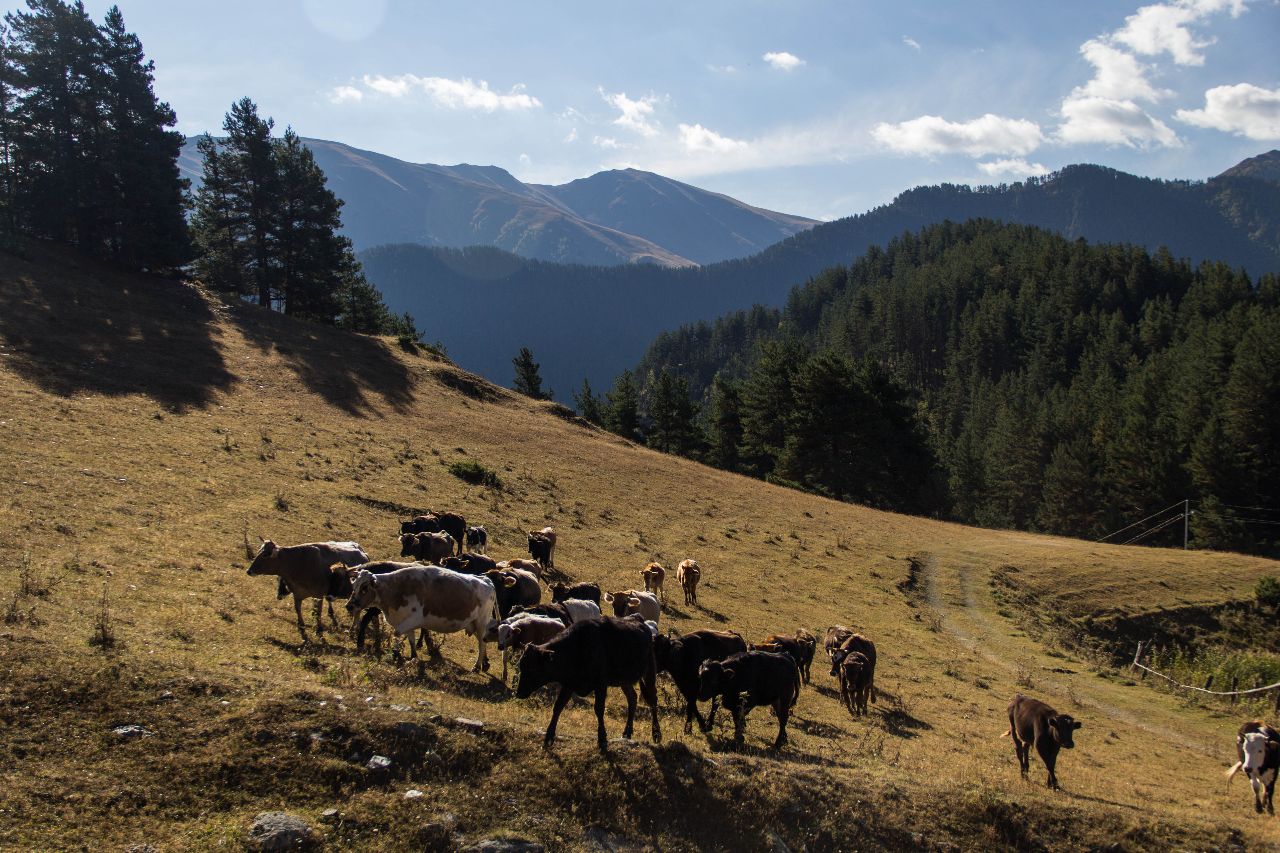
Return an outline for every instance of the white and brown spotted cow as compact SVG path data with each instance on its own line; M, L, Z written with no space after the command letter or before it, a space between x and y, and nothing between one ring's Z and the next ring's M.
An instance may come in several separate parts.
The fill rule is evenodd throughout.
M349 613L376 605L399 635L411 634L416 629L446 633L465 631L477 638L477 658L472 671L489 670L484 639L490 624L497 619L496 593L492 582L486 577L463 574L435 566L410 566L381 575L361 570L356 572L348 605ZM429 632L426 641L431 645Z
M1236 773L1242 770L1249 779L1255 796L1255 809L1259 814L1265 809L1274 815L1273 794L1280 767L1280 732L1258 721L1250 721L1242 725L1237 736L1237 748L1238 760L1227 772L1228 784Z

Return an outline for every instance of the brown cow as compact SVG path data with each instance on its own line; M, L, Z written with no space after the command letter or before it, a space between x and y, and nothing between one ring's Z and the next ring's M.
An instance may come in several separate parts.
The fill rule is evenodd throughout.
M845 626L839 625L828 627L826 634L824 647L829 659L833 658L835 653L854 632L853 630Z
M450 556L440 561L439 565L464 574L480 575L499 568L497 562L487 555L470 553L464 553L457 556Z
M518 558L498 562L496 567L500 569L518 569L531 572L540 580L542 579L543 566L536 560L530 559Z
M561 602L571 599L575 599L591 601L599 605L601 601L601 590L598 584L588 582L584 582L568 585L559 582L549 586L553 602Z
M699 564L694 559L685 559L677 565L677 579L683 591L686 606L697 606L697 587L700 580L701 572Z
M794 662L803 682L803 670L808 648L804 641L792 636L772 634L759 644L749 644L748 650L761 651L785 655Z
M873 703L877 701L877 696L874 678L877 661L877 653L875 644L863 635L854 633L850 635L832 655L832 664L831 675L839 678L839 667L847 655L854 652L862 653L868 660L867 674L870 692L870 699Z
M870 679L870 665L866 656L859 652L851 652L845 656L840 666L840 689L842 700L853 716L868 715L867 701L871 686Z
M300 604L307 598L316 598L316 629L318 637L323 635L322 614L325 600L329 600L329 614L335 628L338 624L332 608L334 578L331 568L336 562L350 567L367 562L368 557L356 542L327 542L309 543L292 546L277 546L272 540L264 540L247 571L248 576L273 575L279 576L279 587L293 594L298 626L303 643L308 642Z
M646 592L651 592L665 603L665 595L663 587L666 571L662 565L656 562L651 562L640 571Z
M1008 712L1010 727L1006 735L1013 739L1022 777L1026 777L1029 771L1029 755L1033 745L1048 770L1047 786L1053 790L1059 787L1055 771L1056 759L1060 749L1074 748L1073 733L1083 725L1068 714L1058 714L1053 708L1038 700L1017 693L1009 706Z
M440 560L452 555L455 550L455 543L452 537L448 533L442 532L434 533L425 532L403 534L399 537L402 557L410 557L433 564L438 564Z
M464 517L455 513L443 512L439 513L432 511L426 515L418 516L407 522L401 522L401 533L445 532L452 536L456 544L458 553L462 553L466 540L467 526Z
M531 557L536 560L546 569L554 569L554 557L557 541L557 537L553 528L549 526L539 531L529 531L528 536L528 550Z

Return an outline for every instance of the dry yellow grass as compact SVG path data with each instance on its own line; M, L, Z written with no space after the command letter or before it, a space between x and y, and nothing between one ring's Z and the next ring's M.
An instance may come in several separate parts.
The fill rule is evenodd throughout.
M427 355L232 305L177 284L118 276L39 246L28 260L0 257L0 607L22 604L0 631L0 848L104 848L148 841L161 850L239 845L253 813L280 806L313 818L333 806L345 819L324 829L334 849L419 849L443 842L425 825L450 813L466 839L506 830L567 850L587 846L582 831L593 824L664 849L769 849L772 835L813 850L912 846L923 838L975 849L1120 845L1118 849L1280 844L1275 819L1254 816L1245 785L1228 794L1221 782L1241 715L1192 706L1034 642L995 610L987 585L992 570L1009 564L1045 606L1073 614L1129 612L1243 598L1276 564L1243 556L1118 547L932 522L823 500L651 452L568 420L555 407L518 398ZM376 559L395 555L396 507L457 509L489 529L492 555L520 556L524 530L552 523L561 534L556 563L575 578L632 588L645 562L697 557L704 570L698 609L670 597L663 628L732 627L747 636L849 623L878 641L881 701L867 720L850 719L819 661L799 703L787 751L767 754L774 720L757 709L743 751L729 750L724 726L710 738L683 734L669 683L663 688L665 745L651 749L640 725L637 744L597 758L588 704L570 706L553 753L538 750L547 701L518 702L490 677L467 673L474 644L454 635L424 672L352 654L350 637L300 649L290 604L276 601L273 581L245 577L245 542L358 539ZM1065 791L1047 792L1038 764L1029 783L1019 780L1002 713L1015 690L1039 696L1085 722L1058 769ZM470 487L447 472L448 463L473 459L498 473L502 488ZM90 646L105 587L118 645L109 651ZM433 714L482 718L490 730L480 737L427 720ZM391 781L371 777L360 760L375 751L398 757ZM121 723L145 724L155 736L121 744L109 731ZM425 729L397 743L393 723L408 720ZM612 694L610 736L622 728ZM409 786L428 796L404 801Z

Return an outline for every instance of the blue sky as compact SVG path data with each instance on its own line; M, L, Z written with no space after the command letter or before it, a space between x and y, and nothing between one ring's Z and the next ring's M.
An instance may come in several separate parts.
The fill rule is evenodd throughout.
M248 94L283 127L417 162L496 164L526 181L559 183L609 168L635 165L763 206L826 219L864 211L915 185L943 182L998 183L1084 161L1158 177L1206 178L1244 158L1280 145L1280 0L1172 0L1144 5L1119 2L893 2L794 0L679 3L521 2L399 2L395 0L225 0L197 5L169 0L119 0L126 20L157 65L157 93L175 107L184 133L217 130L231 101ZM109 3L91 0L86 7L100 20Z

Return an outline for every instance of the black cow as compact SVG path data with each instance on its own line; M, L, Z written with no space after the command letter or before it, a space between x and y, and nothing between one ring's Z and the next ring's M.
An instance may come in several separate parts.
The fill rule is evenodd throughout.
M482 526L469 526L466 530L466 548L474 552L484 553L487 549L487 530Z
M1053 789L1059 788L1055 771L1056 759L1060 749L1074 748L1073 733L1083 725L1068 714L1058 714L1053 708L1038 700L1027 697L1018 693L1008 707L1010 730L1005 734L1013 739L1022 777L1026 777L1029 771L1029 755L1033 745L1048 771L1047 786Z
M772 748L779 749L787 742L786 725L791 709L795 706L800 690L800 675L793 659L785 654L760 651L747 651L732 655L723 661L707 661L702 664L699 671L699 699L705 701L719 694L724 705L733 714L735 726L735 743L743 740L746 717L752 706L770 705L779 722L779 731Z
M783 654L792 659L803 679L805 660L811 660L811 653L805 641L797 637L773 634L760 643L756 644L750 644L749 650L762 651Z
M574 623L543 645L529 645L518 665L519 681L516 697L526 698L546 684L556 682L561 685L544 739L544 749L553 743L560 713L574 693L584 696L594 691L598 746L601 752L607 751L604 715L607 688L618 686L627 698L628 712L623 738L631 738L637 701L634 685L639 682L640 690L652 712L652 739L656 744L661 738L658 715L654 653L654 637L647 626L637 620L603 617Z
M585 582L568 585L559 582L551 585L550 589L553 602L561 602L570 599L588 600L600 605L602 592L598 584Z
M685 732L691 732L694 717L703 732L711 731L718 697L713 695L709 716L704 720L697 707L699 688L699 671L702 664L709 660L722 660L734 654L746 651L746 643L740 635L709 630L698 630L679 636L658 636L655 641L655 659L658 672L670 673L677 688L686 701Z
M529 532L528 537L528 551L531 557L542 565L544 569L554 569L554 552L556 541L554 533L550 534L539 532Z

